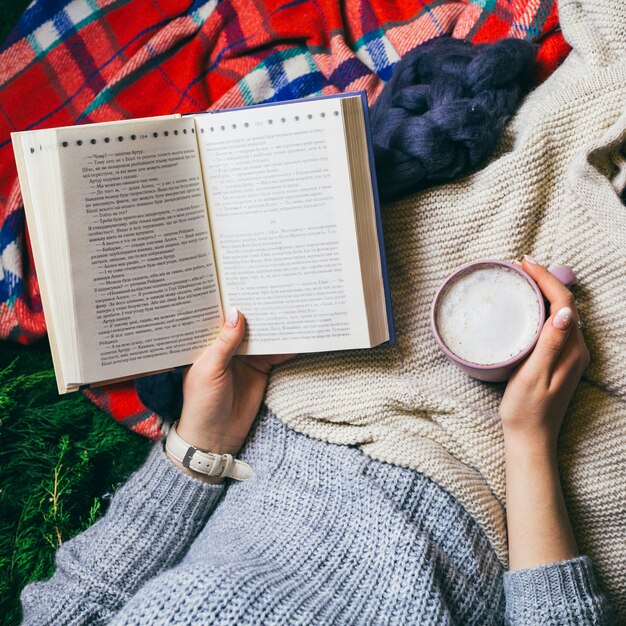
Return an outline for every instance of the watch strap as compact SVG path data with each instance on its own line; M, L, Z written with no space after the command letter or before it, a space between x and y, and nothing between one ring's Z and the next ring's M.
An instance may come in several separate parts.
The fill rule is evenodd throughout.
M185 467L199 473L214 477L227 477L237 480L245 480L253 476L253 472L251 466L244 462L234 458L229 454L212 453L195 447L182 439L178 434L176 428L178 421L170 427L166 440L165 446L170 455Z

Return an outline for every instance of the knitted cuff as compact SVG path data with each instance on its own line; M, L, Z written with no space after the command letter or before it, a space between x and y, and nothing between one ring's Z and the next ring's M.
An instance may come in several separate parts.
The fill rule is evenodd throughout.
M30 584L23 592L23 602L26 612L45 611L49 624L84 623L103 623L103 616L109 617L114 614L150 579L179 561L206 521L224 492L224 486L204 483L182 472L166 457L161 444L157 443L150 452L144 464L127 479L115 492L108 511L97 523L59 547L56 557L57 569L51 582ZM73 620L68 619L69 612L75 615Z
M224 492L224 484L209 484L196 479L182 471L170 461L163 449L163 445L160 441L154 445L143 465L134 473L120 489L113 500L112 506L117 503L129 505L131 501L140 501L142 508L154 506L165 512L168 517L182 517L181 522L195 520L199 518L203 521L216 505ZM123 492L127 497L119 497Z
M601 624L608 615L609 605L598 586L593 572L591 558L583 556L573 559L527 569L505 572L503 581L506 600L506 624L552 624L562 626L586 624Z

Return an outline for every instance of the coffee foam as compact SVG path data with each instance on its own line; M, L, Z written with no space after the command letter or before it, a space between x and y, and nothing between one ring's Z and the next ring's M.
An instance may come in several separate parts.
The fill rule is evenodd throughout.
M440 299L436 316L436 323L439 335L450 351L463 360L480 365L490 365L503 362L521 353L533 340L540 322L540 308L534 288L519 273L504 267L479 268L461 277L448 287Z

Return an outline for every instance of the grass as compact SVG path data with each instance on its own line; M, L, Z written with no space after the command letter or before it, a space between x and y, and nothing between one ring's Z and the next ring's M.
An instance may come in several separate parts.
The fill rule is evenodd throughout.
M48 578L54 572L54 554L60 544L86 528L104 513L116 485L142 463L151 445L149 441L123 428L93 405L81 394L58 395L48 346L46 341L27 347L3 343L0 358L0 414L2 421L0 432L0 612L6 625L20 623L19 592L29 582Z

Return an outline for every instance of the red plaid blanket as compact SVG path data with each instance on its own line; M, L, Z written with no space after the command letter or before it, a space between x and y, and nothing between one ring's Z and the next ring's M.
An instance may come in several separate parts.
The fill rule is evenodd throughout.
M9 136L10 131L238 106L344 91L365 90L371 103L388 79L398 58L424 41L443 34L483 43L506 37L526 38L540 43L536 78L539 83L559 64L570 50L560 34L555 0L405 0L393 4L385 0L208 0L37 0L29 7L0 52L0 338L27 344L45 336L45 325ZM95 403L131 429L154 439L159 436L157 417L140 403L131 382L86 392Z

